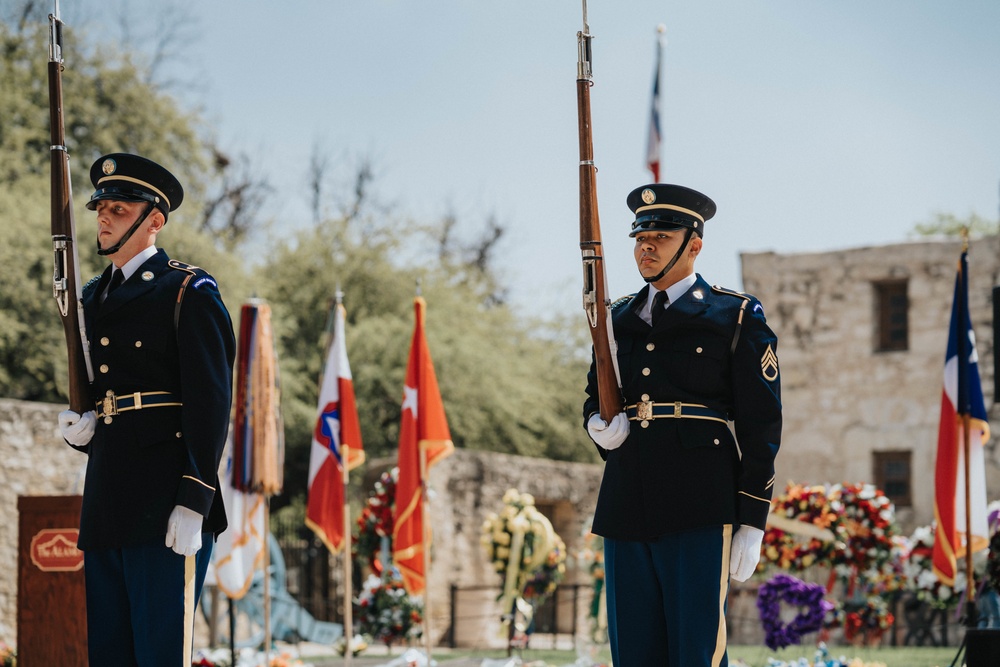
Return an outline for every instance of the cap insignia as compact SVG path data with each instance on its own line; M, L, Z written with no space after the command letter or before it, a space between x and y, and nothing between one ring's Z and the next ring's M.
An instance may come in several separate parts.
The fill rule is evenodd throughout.
M649 188L647 188L642 191L641 196L643 202L647 204L651 204L656 201L656 196L654 191Z
M116 168L116 163L113 159L107 158L102 164L102 171L105 175L109 175L115 172Z
M144 271L141 275L141 279L144 281L150 281L153 279L154 275L151 271Z

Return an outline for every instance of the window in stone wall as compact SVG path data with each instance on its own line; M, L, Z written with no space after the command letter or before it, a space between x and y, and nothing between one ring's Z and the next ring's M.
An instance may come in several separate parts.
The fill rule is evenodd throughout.
M907 284L905 280L874 282L875 296L876 352L908 350L908 307Z
M911 490L911 451L907 450L897 451L878 451L873 453L874 459L874 475L875 483L897 507L908 507L912 505Z

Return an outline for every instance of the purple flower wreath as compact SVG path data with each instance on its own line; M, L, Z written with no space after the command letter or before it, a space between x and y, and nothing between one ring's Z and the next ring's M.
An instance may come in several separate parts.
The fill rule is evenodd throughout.
M825 591L823 585L807 583L787 574L778 574L760 587L757 600L757 605L766 635L765 642L770 649L775 650L800 643L802 635L822 629L825 615L834 605L823 599ZM789 624L784 624L780 619L781 601L799 607L799 613Z

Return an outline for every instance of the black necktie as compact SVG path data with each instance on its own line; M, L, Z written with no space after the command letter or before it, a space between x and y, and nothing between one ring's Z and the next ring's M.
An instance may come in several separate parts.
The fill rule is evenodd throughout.
M113 275L108 288L107 295L110 295L117 287L121 285L124 279L121 269L116 268L113 273Z
M655 327L658 321L664 312L668 299L665 291L658 291L654 296L651 309L651 324Z

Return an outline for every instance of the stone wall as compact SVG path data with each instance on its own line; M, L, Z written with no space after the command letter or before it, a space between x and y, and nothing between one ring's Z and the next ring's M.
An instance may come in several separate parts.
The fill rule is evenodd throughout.
M814 483L864 482L873 481L873 451L912 450L912 508L897 512L905 531L932 522L934 474L944 361L956 271L961 250L959 242L926 241L819 253L781 254L771 252L742 255L744 289L762 300L768 322L778 335L784 420L782 446L777 461L776 494L790 481ZM993 236L970 242L970 313L976 335L983 391L988 411L993 404L992 288L1000 282L1000 238ZM909 350L893 352L875 352L875 282L905 278L908 282L909 318ZM987 447L987 485L990 499L1000 499L1000 460L995 432ZM997 410L993 408L991 421L996 425Z
M74 450L64 443L59 434L57 416L63 406L6 399L0 399L0 531L0 563L5 564L0 570L0 639L12 644L16 640L18 528L17 500L19 496L75 495L82 493L86 456Z

